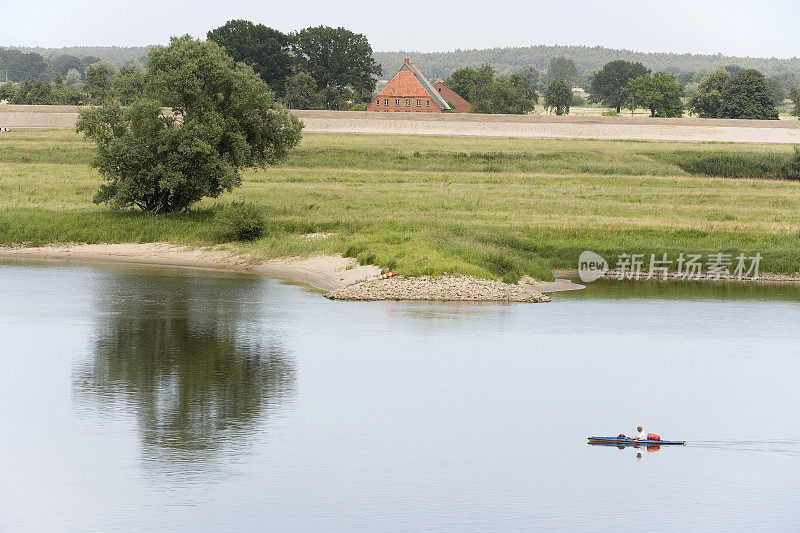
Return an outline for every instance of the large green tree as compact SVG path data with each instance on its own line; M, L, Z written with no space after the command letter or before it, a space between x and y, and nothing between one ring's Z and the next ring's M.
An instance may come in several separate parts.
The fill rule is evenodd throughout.
M723 118L746 119L761 119L778 120L778 114L774 104L774 97L770 90L763 74L753 68L740 71L726 83L721 95L722 102L717 116Z
M573 93L569 85L565 80L558 79L551 82L548 86L545 92L544 101L545 108L553 112L557 115L569 114L570 106L572 105Z
M207 34L207 38L225 48L226 52L236 61L243 62L253 67L254 71L269 85L272 90L279 94L283 93L286 78L292 74L293 59L289 50L289 37L285 34L262 24L258 24L245 20L231 20L221 27L211 30Z
M616 108L617 113L621 112L621 108L625 101L623 90L629 80L648 74L648 69L638 62L634 63L622 60L616 60L608 63L594 75L591 81L590 102L601 103L606 106Z
M332 108L344 108L348 101L367 102L372 99L376 84L376 78L381 72L381 66L373 59L371 47L365 35L354 33L344 28L335 28L324 26L304 28L291 36L292 48L296 56L301 70L308 72L315 81L319 89L325 96L328 106Z
M629 81L623 92L629 109L643 108L649 109L652 117L681 117L684 109L681 99L684 95L684 87L678 83L675 75L662 72L658 72L651 74L649 73Z
M124 109L116 99L108 99L102 107L86 110L81 113L76 129L97 142L98 155L94 163L106 181L95 197L96 203L107 202L116 207L135 206L153 213L180 211L205 196L214 197L241 184L239 169L251 166L262 166L280 159L299 142L302 125L299 120L274 103L274 94L250 66L235 62L213 41L202 42L187 36L172 39L169 46L150 49L145 84L149 99L137 99Z
M721 69L713 73L700 84L697 91L690 97L688 102L689 112L702 118L716 118L719 114L719 110L722 105L722 94L726 85L730 80L730 75L726 69Z

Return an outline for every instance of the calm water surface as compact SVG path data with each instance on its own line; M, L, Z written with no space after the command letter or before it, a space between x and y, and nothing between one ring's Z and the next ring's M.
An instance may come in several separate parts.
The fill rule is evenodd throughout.
M169 269L0 263L0 531L414 530L727 531L798 530L800 483L800 292L798 288L595 283L585 291L556 295L550 305L477 305L329 302L313 290L255 276ZM636 450L587 446L586 436L633 432L637 424L668 438L687 440L689 445L636 455Z

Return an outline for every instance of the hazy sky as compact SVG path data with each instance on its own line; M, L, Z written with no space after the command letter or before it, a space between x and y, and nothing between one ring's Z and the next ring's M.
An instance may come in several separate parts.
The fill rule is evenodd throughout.
M787 57L800 56L800 0L564 0L560 1L452 0L389 2L384 1L270 0L121 1L73 0L0 0L0 45L60 47L78 45L117 45L124 46L167 43L169 36L187 33L199 37L230 19L244 18L285 31L316 25L343 26L368 36L374 50L446 51L456 49L549 44L575 44L647 51L706 53L746 56Z

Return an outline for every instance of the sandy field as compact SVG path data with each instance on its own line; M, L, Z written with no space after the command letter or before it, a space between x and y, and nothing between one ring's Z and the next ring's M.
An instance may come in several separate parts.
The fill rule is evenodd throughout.
M305 122L305 131L319 133L403 134L424 135L536 138L613 139L630 140L771 143L800 143L800 120L767 121L684 118L676 119L655 119L641 116L628 117L526 115L435 114L429 113L388 113L341 111L292 111ZM73 128L80 108L71 106L16 106L2 104L0 108L0 126L12 129L30 129Z

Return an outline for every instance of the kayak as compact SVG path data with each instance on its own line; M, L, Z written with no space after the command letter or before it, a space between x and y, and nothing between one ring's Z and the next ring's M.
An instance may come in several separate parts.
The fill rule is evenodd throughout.
M650 446L673 445L686 445L685 441L650 440L648 439L636 440L627 437L623 438L615 437L598 437L590 436L588 439L588 444L595 445L624 446Z

